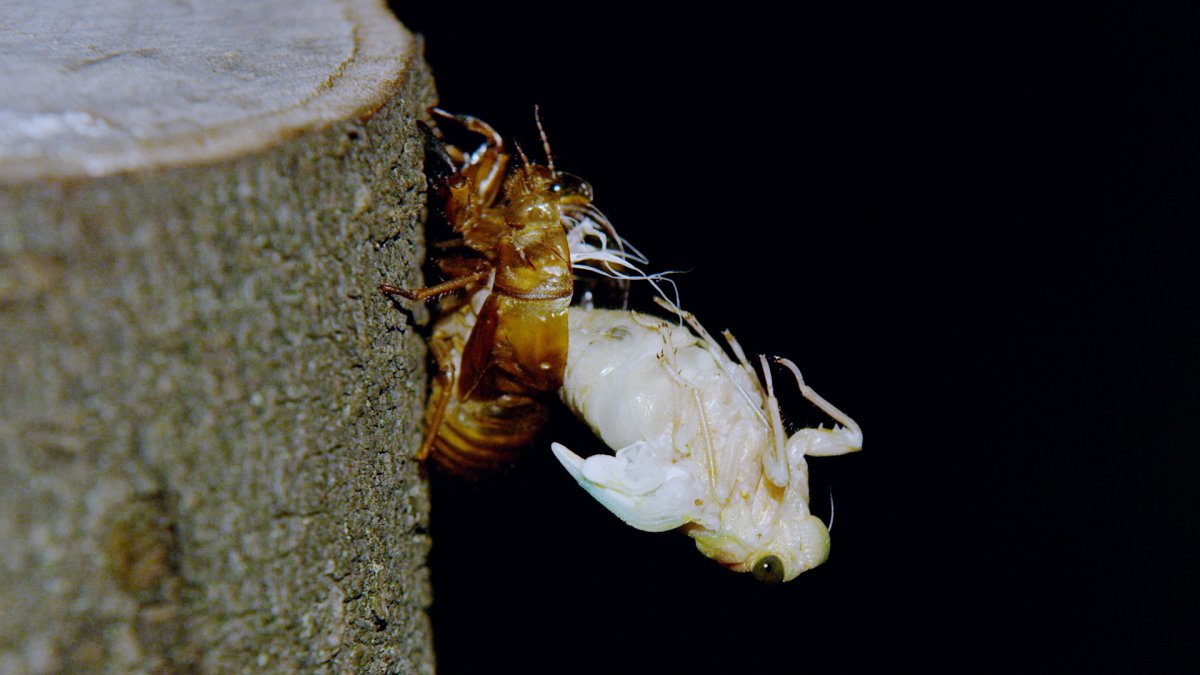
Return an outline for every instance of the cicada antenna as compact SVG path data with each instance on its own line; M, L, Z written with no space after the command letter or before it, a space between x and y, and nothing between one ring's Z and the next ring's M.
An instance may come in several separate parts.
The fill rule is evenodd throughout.
M534 106L535 120L547 160L547 166L553 175L557 176L553 160L553 156L546 132L545 132L540 115L540 108L536 103Z
M523 149L517 141L513 140L513 145L517 153L521 160L524 167L528 168L531 164L528 156L524 153Z
M834 500L832 494L832 487L830 487L829 490L830 515L829 519L829 523L827 528L827 532L832 533L834 522L835 511L834 504Z

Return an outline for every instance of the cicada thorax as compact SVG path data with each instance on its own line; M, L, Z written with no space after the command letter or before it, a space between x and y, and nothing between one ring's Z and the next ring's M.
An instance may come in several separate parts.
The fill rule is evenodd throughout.
M561 221L563 215L546 166L532 165L516 170L505 183L505 222L509 229L500 239L494 249L494 275L490 294L483 305L465 352L458 394L462 398L492 398L487 372L498 371L530 391L553 392L561 386L567 351L567 312L573 288L573 277L567 240Z
M459 474L476 474L508 464L533 441L547 420L552 399L562 383L568 347L567 313L573 291L573 275L564 218L590 200L590 189L583 181L527 160L511 166L499 135L475 118L452 117L471 130L484 135L486 144L469 156L449 147L446 157L462 159L463 166L437 183L435 191L444 201L442 212L473 257L449 258L441 267L455 277L446 283L416 291L384 290L419 299L454 291L457 299L442 305L442 316L434 326L430 346L439 367L427 414L429 432L420 454Z

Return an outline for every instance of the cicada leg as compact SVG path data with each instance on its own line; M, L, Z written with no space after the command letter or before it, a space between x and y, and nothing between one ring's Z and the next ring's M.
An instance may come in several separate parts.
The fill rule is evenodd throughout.
M435 107L428 110L431 114L442 119L453 120L468 130L485 137L488 147L503 148L503 139L490 125L476 117L469 115L451 113L440 108ZM452 149L453 146L446 146Z
M781 415L765 357L759 356L766 385L765 391L740 345L729 331L724 331L723 335L738 361L739 367L746 373L765 399L766 413L756 404L733 376L732 367L718 350L717 343L693 314L660 297L656 297L654 301L676 314L687 323L703 344L703 348L713 355L714 360L731 379L748 403L750 408L770 429L771 451L763 456L763 467L768 479L776 485L787 485L789 481L789 469L785 456L786 435L783 429Z
M453 278L432 286L413 289L407 289L383 283L378 287L381 293L390 296L397 295L413 301L422 301L437 297L481 283L489 277L493 269L491 264L483 260L467 258L451 258L439 262L443 270L451 273Z
M423 463L428 459L437 438L456 384L456 370L454 364L452 349L442 341L435 341L431 342L430 348L438 365L438 371L435 387L437 400L428 417L426 434L422 444L415 457L417 461Z
M469 131L476 133L484 137L484 144L469 156L453 145L443 143L444 151L459 164L465 164L462 171L467 177L471 187L469 194L465 196L455 190L455 198L476 208L483 208L492 204L499 193L505 176L509 156L504 151L503 139L491 126L479 119L468 115L456 115L437 108L433 108L429 111L437 117L455 121Z
M660 296L656 296L654 300L657 304L674 313L687 323L694 333L700 339L701 347L712 355L714 360L723 371L732 379L741 395L758 417L764 422L768 422L761 409L733 376L732 366L728 360L719 350L718 344L691 312L684 310L668 300ZM746 372L761 394L766 396L752 367L745 359L745 355L730 333L727 338L739 360L739 364Z
M798 444L804 449L804 454L812 456L828 456L839 455L860 450L863 443L863 432L855 421L821 396L805 383L798 367L792 361L776 356L775 360L793 373L803 397L827 414L839 424L832 429L800 429L789 440L789 444Z
M407 299L417 301L422 301L452 292L482 281L488 277L491 271L485 271L449 280L433 286L415 289L405 289L383 283L378 287L381 293L388 295L398 295Z

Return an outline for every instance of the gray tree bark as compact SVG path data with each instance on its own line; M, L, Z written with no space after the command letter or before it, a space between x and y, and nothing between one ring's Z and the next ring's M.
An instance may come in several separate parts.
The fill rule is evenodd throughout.
M379 282L418 286L424 194L421 142L414 124L435 97L418 44L376 0L270 0L255 3L59 2L17 0L0 9L0 673L99 672L432 672L427 557L428 493L413 461L426 386L424 345L413 329L425 310L398 308L376 292Z

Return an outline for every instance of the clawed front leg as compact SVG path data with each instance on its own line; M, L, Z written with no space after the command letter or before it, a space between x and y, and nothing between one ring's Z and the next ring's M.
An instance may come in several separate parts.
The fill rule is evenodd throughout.
M861 428L847 415L831 404L804 383L803 378L797 366L790 360L777 357L776 361L791 371L794 375L803 396L840 424L831 429L809 428L799 430L788 439L788 448L801 450L805 456L833 456L861 450L863 443L863 434Z

